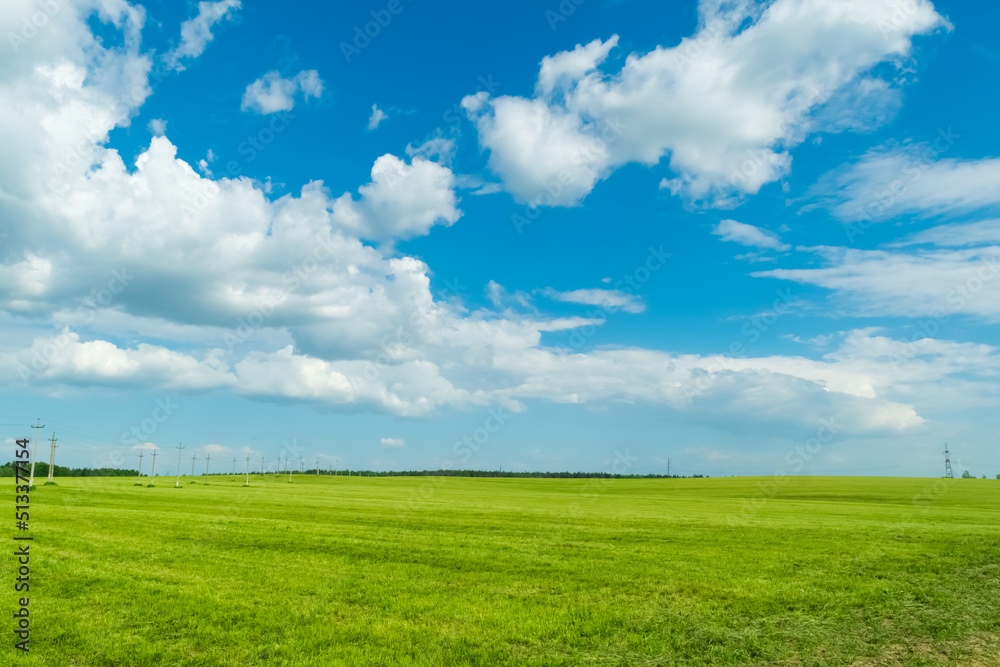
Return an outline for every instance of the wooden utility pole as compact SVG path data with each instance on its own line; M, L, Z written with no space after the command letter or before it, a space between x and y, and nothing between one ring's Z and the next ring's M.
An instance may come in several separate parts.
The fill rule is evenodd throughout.
M58 447L56 438L54 432L51 439L50 460L48 476L48 481L51 482L53 481L54 466L54 453L56 448Z
M29 478L29 489L33 484L35 469L38 435L38 431L46 426L40 424L40 419L38 419L37 425L31 426L31 428L36 429L34 433L34 442L31 457L31 470Z
M156 476L155 475L155 460L157 456L159 450L154 448L153 452L152 453L152 459L151 478Z
M144 455L144 451L140 450L139 459L139 466L137 483L141 483L141 471L142 459Z
M182 451L185 447L180 443L177 448L178 450L178 471L176 480L175 484L175 488L179 488L179 474L181 463L181 459Z
M195 473L194 470L195 466L196 456L194 453L192 456L192 475L193 477Z
M210 455L206 455L206 476L207 474L208 476L209 472Z

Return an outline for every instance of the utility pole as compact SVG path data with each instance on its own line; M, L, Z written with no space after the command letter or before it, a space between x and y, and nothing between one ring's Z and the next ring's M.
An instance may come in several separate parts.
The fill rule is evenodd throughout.
M233 462L233 473L235 476L236 465L237 459L238 458L234 457Z
M261 471L260 473L262 477L264 475L265 465L265 459L264 455L262 455L261 460Z
M29 490L33 483L35 469L36 457L38 434L38 430L45 428L45 425L40 425L40 419L37 420L37 425L31 426L35 430L34 435L34 441L31 458L31 469L29 481Z
M56 448L58 447L56 438L54 432L51 439L50 460L48 475L48 481L51 482L53 481L54 464L54 453Z
M151 478L156 476L155 475L155 460L158 453L158 449L154 449L152 453L152 461Z
M316 475L319 476L319 459L317 456L316 463Z
M196 458L196 456L194 453L192 456L192 476L194 476L194 470Z
M246 458L246 482L245 486L249 486L249 464L251 459L251 455L247 455Z
M946 442L945 457L945 478L953 478L954 476L950 460L950 454Z
M181 463L181 459L182 451L184 447L180 442L177 448L178 450L178 471L176 480L175 484L175 488L179 488L179 474Z
M209 473L210 454L206 456L206 473L204 474L208 475Z
M670 476L670 460L668 457L667 462L667 473L668 479Z
M299 460L300 464L300 475L304 470L304 465L303 460L300 456Z
M139 467L137 483L141 483L141 472L142 460L144 453L141 449L140 451L139 458Z

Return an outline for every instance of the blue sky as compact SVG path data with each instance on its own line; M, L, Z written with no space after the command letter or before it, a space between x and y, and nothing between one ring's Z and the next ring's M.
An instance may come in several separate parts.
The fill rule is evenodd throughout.
M16 0L1 8L0 146L0 421L9 438L24 437L38 417L59 440L61 464L135 466L140 451L166 450L158 471L176 468L174 446L223 471L249 454L271 467L283 454L322 467L393 469L451 468L665 472L718 475L822 474L939 475L946 441L961 472L1000 474L1000 357L995 325L1000 317L1000 143L995 127L1000 56L993 33L1000 9L980 3L913 0L512 3L479 6L399 0L361 4Z

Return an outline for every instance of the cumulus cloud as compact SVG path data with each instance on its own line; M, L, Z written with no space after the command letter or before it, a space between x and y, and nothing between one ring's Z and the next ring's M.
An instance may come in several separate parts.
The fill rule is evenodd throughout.
M781 252L789 250L790 246L781 242L777 234L751 225L727 219L719 222L713 229L712 233L720 237L725 241L731 241L747 246L752 246L763 249L775 250Z
M732 359L711 355L683 355L635 348L566 352L543 344L543 335L595 324L591 319L518 312L514 306L471 310L434 296L429 265L395 250L393 240L427 233L460 220L453 171L418 151L405 158L385 154L373 162L370 182L338 195L318 180L273 201L259 183L246 178L215 178L179 158L176 145L159 135L130 164L107 143L112 129L127 126L149 92L150 60L138 51L143 16L121 5L108 24L128 34L123 47L109 49L93 37L84 15L61 11L28 52L15 53L0 69L0 139L8 159L0 163L0 221L6 234L0 266L0 309L26 323L0 350L0 383L52 391L96 386L189 392L225 392L263 401L297 401L323 410L364 411L415 417L480 405L525 410L527 400L572 403L643 402L711 423L724 414L739 422L800 427L812 419L842 416L856 430L904 430L921 426L920 403L892 393L887 361L857 359L860 353L843 347L840 358L771 357ZM551 115L552 137L587 146L592 121L560 102L572 80L573 106L585 103L579 75L614 45L602 42L545 64L539 90L546 108L526 111ZM921 366L915 358L902 366L921 368L926 381L987 370L982 351L973 366L962 367L957 351L942 345L956 366ZM641 305L612 290L576 290L560 294L573 302L636 309ZM593 91L620 84L591 72ZM497 100L480 99L482 119L495 112ZM9 15L0 13L0 33L14 28ZM905 52L910 40L902 31L896 51ZM832 25L839 25L839 9L830 8ZM605 173L585 164L587 178ZM638 56L624 67L645 67Z
M419 156L414 156L409 165L396 156L386 154L376 160L371 171L371 183L358 188L359 200L346 194L335 201L333 215L338 224L367 239L404 238L426 234L434 224L453 225L461 215L454 190L456 178L449 168Z
M880 63L897 64L909 56L914 36L948 26L927 0L914 0L911 11L900 13L892 0L850 0L833 4L820 0L775 0L769 3L702 1L697 32L674 47L630 54L620 69L608 72L601 68L619 43L617 35L543 58L533 97L491 96L484 91L467 97L461 103L477 128L482 149L490 151L489 166L516 198L532 205L574 205L620 165L632 162L653 166L666 157L674 177L664 179L661 186L690 199L725 203L730 197L751 194L787 173L791 163L790 150L812 132L870 128L872 114L856 113L857 121L844 123L846 109L875 106L893 90L868 74ZM837 123L823 122L820 109L835 102Z
M184 70L181 60L196 58L204 52L207 46L214 38L212 30L217 23L232 18L241 7L241 0L219 0L215 2L201 1L198 5L198 14L193 18L183 22L181 26L181 42L177 47L165 55L165 62L169 67L179 70Z
M375 130L380 124L384 120L388 117L384 111L378 108L376 104L372 104L372 111L368 121L368 130Z
M269 114L281 111L291 111L295 105L295 98L301 95L303 101L311 97L318 98L323 94L324 82L319 78L317 70L303 70L293 77L288 79L282 78L279 72L273 71L267 73L246 87L241 104L241 109L245 111L254 111L261 114Z
M398 448L404 446L404 440L400 438L382 437L380 440L382 446L388 448Z

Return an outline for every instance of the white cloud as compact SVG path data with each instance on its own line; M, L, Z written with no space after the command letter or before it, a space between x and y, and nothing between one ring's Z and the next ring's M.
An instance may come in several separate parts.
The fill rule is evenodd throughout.
M356 200L346 194L334 202L333 219L347 229L368 239L382 239L390 237L409 237L426 234L434 224L453 225L461 216L454 191L455 179L449 168L415 155L408 166L401 158L386 154L376 160L371 171L371 183L358 188L360 199Z
M241 0L219 0L215 2L201 1L198 5L198 14L193 18L183 22L181 26L181 42L176 48L165 55L165 61L169 67L179 70L185 69L180 61L184 59L196 58L204 52L207 46L214 38L212 30L217 23L232 18L237 10L241 8Z
M707 1L701 2L698 32L672 48L658 47L647 54L630 54L619 71L607 73L600 67L617 46L617 35L605 41L597 40L543 59L533 99L508 96L492 98L484 92L464 98L463 105L478 130L481 147L490 152L489 165L515 197L532 205L575 205L599 182L624 163L658 164L666 155L675 178L663 180L662 186L688 198L723 203L732 196L751 194L787 173L791 163L790 150L812 132L870 128L892 89L868 74L879 63L898 64L910 55L913 37L947 25L927 0L915 0L901 13L893 0L779 0L766 4ZM828 102L838 107L837 123L818 114ZM858 106L867 111L847 115ZM842 119L857 116L845 126Z
M162 119L151 119L148 124L148 128L154 136L164 136L166 132L166 122Z
M452 170L415 152L409 161L387 154L374 161L370 183L336 197L319 181L272 201L261 184L246 178L211 178L177 157L177 149L165 136L153 137L132 165L106 143L112 128L127 126L148 92L149 60L138 53L141 16L121 8L117 25L130 36L122 48L104 49L77 12L58 13L30 51L14 54L0 69L0 142L8 159L0 163L0 220L20 220L5 240L0 270L0 309L26 323L0 349L0 383L19 388L25 371L35 391L106 387L193 392L220 391L265 401L293 401L346 412L365 410L410 417L491 404L513 412L529 401L600 404L642 402L710 423L729 420L735 430L747 424L794 429L834 415L858 432L918 428L929 399L893 387L890 362L863 356L864 341L837 349L837 358L770 357L730 359L716 355L681 355L641 349L599 349L568 354L542 344L545 332L570 331L596 322L583 318L550 318L495 291L504 307L471 311L433 295L430 266L393 248L392 240L427 233L436 225L453 225L460 217ZM937 360L909 359L900 367L922 387L955 386L954 376L994 373L993 352L939 344ZM606 42L549 64L541 88L561 89L607 46ZM613 290L571 291L578 302L621 303ZM18 27L0 13L0 34ZM562 121L566 140L572 142L572 119ZM554 102L549 116L573 115ZM592 86L620 86L597 76ZM301 89L317 91L308 76ZM636 57L625 68L646 66ZM580 119L579 133L593 130ZM384 241L377 248L362 239Z
M781 242L779 237L775 233L747 224L727 219L719 222L714 228L712 233L720 237L725 241L731 241L747 246L753 246L758 248L775 250L781 252L788 251L790 246Z
M382 446L388 448L399 448L404 446L404 440L400 438L382 437L380 440Z
M438 136L432 138L417 146L408 144L405 150L406 154L410 157L418 156L446 165L450 164L455 152L455 143L453 139Z
M1000 246L985 246L980 248L927 250L908 252L821 247L810 249L826 263L825 267L800 269L775 269L751 274L760 277L770 277L819 286L831 290L843 300L845 309L850 313L871 316L935 317L945 318L954 314L974 315L992 322L1000 320Z
M300 93L304 101L311 97L319 98L322 94L324 85L316 70L303 70L290 79L282 78L279 72L273 71L267 73L246 87L241 104L241 110L251 110L261 114L268 114L280 111L290 111L294 108L296 96Z
M889 245L893 247L903 247L924 244L931 244L943 247L959 247L985 245L1000 245L1000 219L990 219L967 223L956 223L936 226L904 238Z
M639 297L615 289L580 289L568 291L559 291L548 289L543 293L549 298L563 302L598 306L611 309L620 310L627 313L639 313L644 312L646 308Z
M372 104L372 112L368 121L368 130L375 130L380 124L384 120L388 117L384 111L378 108L376 104Z
M885 220L905 216L948 216L1000 209L1000 158L969 160L940 157L955 139L943 139L951 135L950 130L935 143L923 145L910 145L900 148L883 148L871 150L854 163L825 175L805 196L818 201L807 206L805 210L821 206L830 210L835 217L848 222Z

